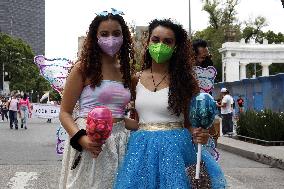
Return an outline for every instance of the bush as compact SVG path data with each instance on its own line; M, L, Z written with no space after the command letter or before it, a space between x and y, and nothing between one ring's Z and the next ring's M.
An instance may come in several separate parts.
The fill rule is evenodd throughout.
M282 111L281 113L273 112L270 110L266 110L258 112L252 110L248 110L240 115L239 119L237 123L237 134L240 135L259 139L269 141L284 141L284 114Z

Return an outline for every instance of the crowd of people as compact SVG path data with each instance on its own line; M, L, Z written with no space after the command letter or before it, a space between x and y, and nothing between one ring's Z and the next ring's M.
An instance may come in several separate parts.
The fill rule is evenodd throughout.
M190 99L200 91L197 81L193 73L193 66L207 67L214 65L206 41L199 39L194 41L192 46L187 33L181 25L170 19L155 19L148 25L148 33L147 46L143 55L144 59L141 71L133 73L135 63L133 46L129 29L124 19L119 12L105 12L96 16L90 25L81 55L69 74L64 90L60 113L60 121L70 137L66 142L62 163L62 168L59 189L91 189L108 189L157 188L161 189L174 188L200 188L200 182L196 182L194 177L186 172L188 168L196 164L196 143L206 144L214 131L201 128L193 128L188 117ZM86 134L86 118L89 111L96 106L106 106L112 111L113 121L113 128L111 136L103 144L92 141ZM32 109L27 94L22 96L14 94L9 97L1 97L1 109L2 121L9 121L11 129L18 129L18 117L19 115L21 128L28 129L27 121ZM207 177L208 185L201 188L225 189L227 185L222 169L206 149L202 149L202 159ZM234 110L234 101L227 88L221 88L221 97L215 105L219 108L222 119L222 131L224 135L233 132L233 125L232 118ZM239 112L243 112L244 101L241 95L237 101ZM72 115L76 102L80 102L76 119ZM130 109L130 117L124 114ZM51 118L46 121L51 124Z
M2 122L6 122L5 121L9 122L10 128L11 129L13 129L18 130L18 116L20 119L20 127L25 129L29 128L27 126L27 121L31 114L32 107L29 101L27 94L23 94L22 96L19 94L13 94L9 96L2 96L1 99L1 106L0 104L1 112Z

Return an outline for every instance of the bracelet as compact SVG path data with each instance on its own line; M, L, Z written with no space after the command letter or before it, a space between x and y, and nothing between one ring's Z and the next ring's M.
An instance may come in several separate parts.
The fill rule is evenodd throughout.
M70 145L73 146L71 147L80 152L82 151L82 147L78 142L78 141L81 137L86 135L86 130L82 129L80 130L72 137L71 137L70 141Z

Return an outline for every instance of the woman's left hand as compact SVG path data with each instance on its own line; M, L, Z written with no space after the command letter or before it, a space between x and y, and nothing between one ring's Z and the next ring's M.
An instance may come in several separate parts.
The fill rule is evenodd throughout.
M192 128L192 134L194 143L198 143L205 144L207 143L210 135L209 136L209 131L208 129L198 128Z
M133 119L128 118L124 118L125 124L126 129L134 131L134 130L138 130L139 126L138 125L138 121L137 121Z

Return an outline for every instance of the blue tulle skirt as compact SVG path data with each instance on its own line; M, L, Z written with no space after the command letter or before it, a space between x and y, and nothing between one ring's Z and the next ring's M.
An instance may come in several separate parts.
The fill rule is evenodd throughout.
M127 153L118 171L116 180L114 184L114 189L187 189L191 188L190 182L185 173L185 167L191 165L196 164L196 151L197 147L193 143L190 132L186 129L172 129L174 130L156 131L151 131L139 130L131 133L131 135L129 139ZM215 189L221 189L226 187L226 181L223 172L218 164L205 148L202 151L202 160L204 161L206 168L211 180L212 188Z

